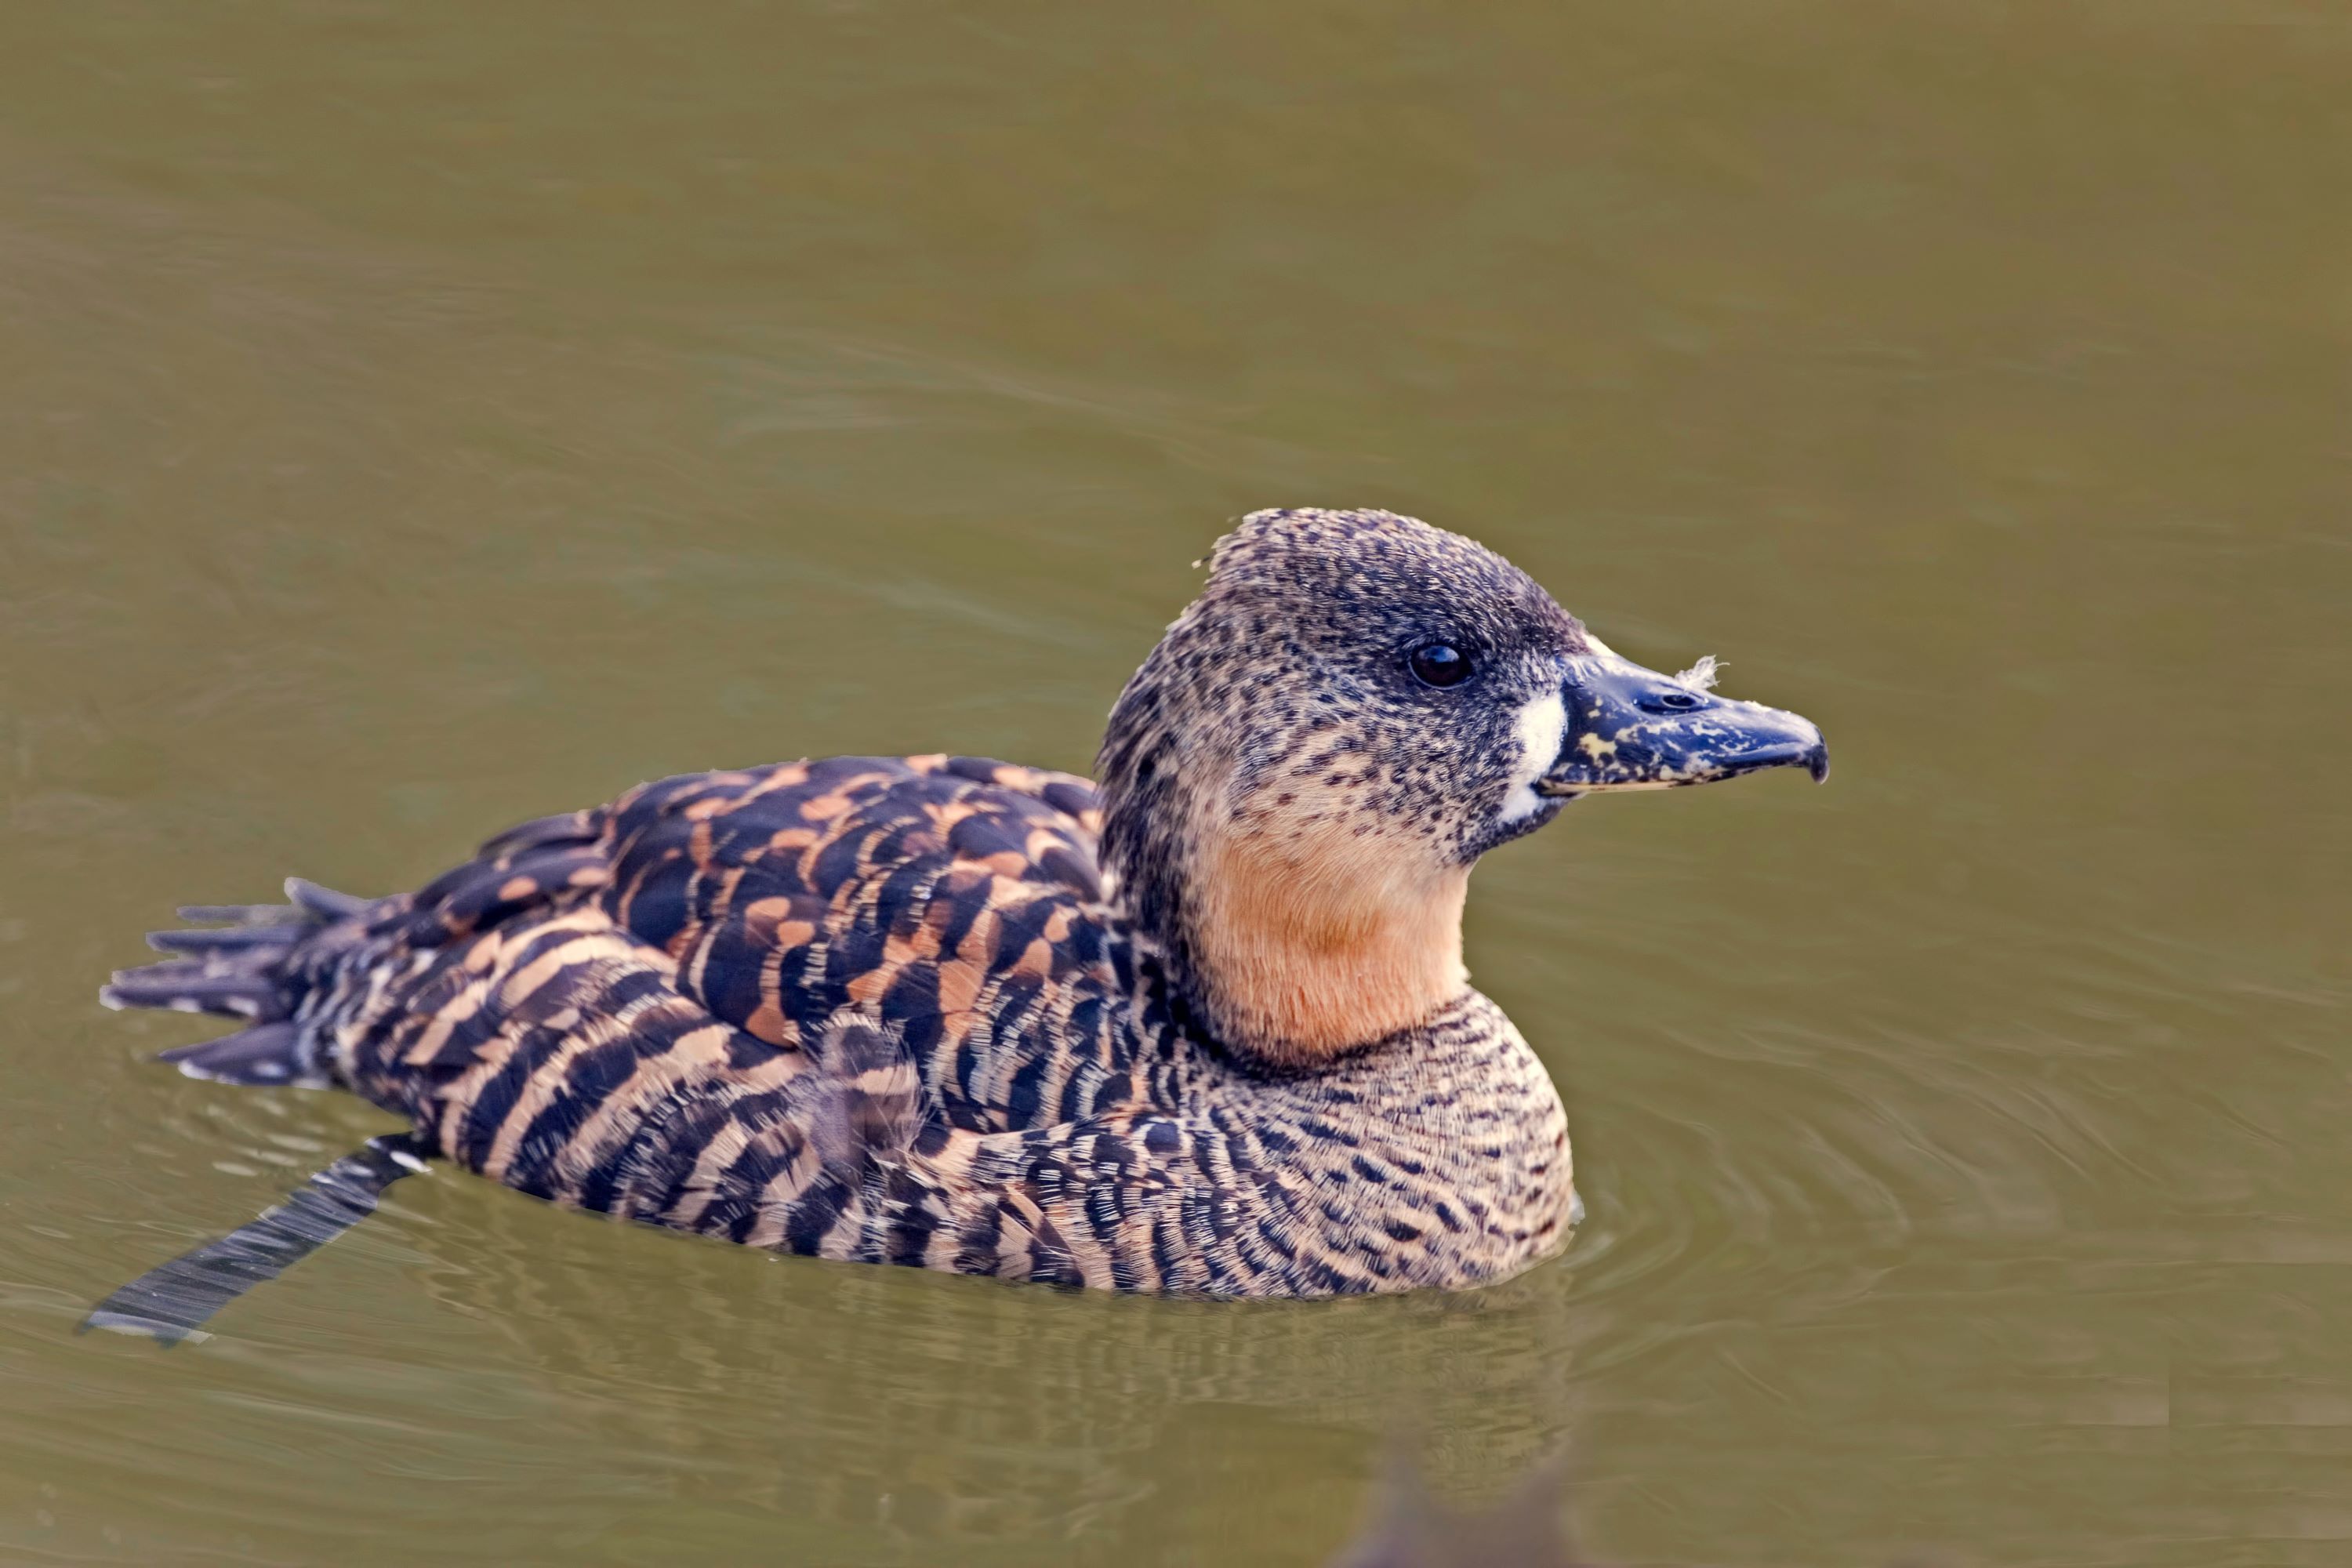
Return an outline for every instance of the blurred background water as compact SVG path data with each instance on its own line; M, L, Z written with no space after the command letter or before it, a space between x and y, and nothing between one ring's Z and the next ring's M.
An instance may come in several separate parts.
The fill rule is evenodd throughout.
M1412 1433L1441 1495L1475 1507L1564 1444L1580 1539L1612 1560L1746 1564L1873 1563L1924 1545L1966 1563L2194 1565L2352 1563L2352 1183L2346 623L2352 574L2352 12L2284 0L1859 5L1826 0L1150 7L877 0L800 4L89 0L0 16L0 1558L11 1563L1321 1563L1355 1530L1393 1433ZM775 1259L570 1216L462 1176L404 1184L384 1213L177 1351L69 1331L86 1304L389 1123L350 1099L193 1084L142 1059L200 1025L99 1013L92 989L179 900L265 898L289 871L367 892L414 885L498 826L680 770L832 752L959 750L1083 770L1117 688L1198 581L1187 564L1243 510L1302 503L1394 506L1485 538L1644 663L1725 656L1727 688L1819 719L1838 775L1587 804L1478 876L1469 958L1563 1083L1591 1218L1566 1258L1484 1293L1296 1307L1121 1300Z

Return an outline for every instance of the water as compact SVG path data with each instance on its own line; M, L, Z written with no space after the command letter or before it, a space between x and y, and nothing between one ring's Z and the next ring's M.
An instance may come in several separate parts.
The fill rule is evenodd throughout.
M12 7L0 46L0 991L9 1023L0 1156L0 1557L11 1563L1321 1563L1350 1535L1400 1432L1448 1500L1476 1507L1565 1445L1580 1538L1611 1560L1684 1563L2342 1564L2352 1552L2352 1174L2344 611L2352 593L2352 25L2340 6L2252 0L1874 7L1804 4L1198 6L250 3ZM389 1123L352 1100L196 1085L141 1059L199 1025L99 1013L92 988L178 900L266 897L288 871L370 892L415 883L495 827L680 769L843 751L963 750L1081 769L1117 687L1198 581L1187 564L1242 510L1308 502L1397 506L1486 538L1644 663L1724 655L1727 688L1819 719L1838 773L1585 804L1479 874L1469 956L1563 1082L1591 1219L1565 1259L1481 1294L1297 1307L1116 1300L769 1258L581 1218L443 1173L177 1351L69 1331L87 1303Z

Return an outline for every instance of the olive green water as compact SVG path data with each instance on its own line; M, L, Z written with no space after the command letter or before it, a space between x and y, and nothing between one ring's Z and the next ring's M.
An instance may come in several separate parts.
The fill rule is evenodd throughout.
M2324 1564L2352 1563L2352 857L2345 626L2352 579L2352 9L2268 0L2057 5L1223 5L88 3L0 16L0 1562L1319 1564L1354 1529L1386 1445L1407 1433L1446 1493L1490 1499L1540 1455L1573 1451L1572 1516L1595 1555L1651 1563ZM142 1059L201 1025L99 1012L92 989L178 901L267 897L288 871L371 892L428 877L490 829L672 771L826 752L960 750L1083 769L1116 689L1198 580L1187 564L1242 510L1302 502L1391 505L1483 536L1645 663L1724 655L1729 691L1803 710L1831 735L1838 773L1585 804L1479 874L1469 956L1562 1081L1591 1218L1565 1259L1477 1295L1307 1306L1167 1305L775 1259L566 1215L444 1173L176 1351L70 1330L87 1304L389 1122L349 1099L197 1085Z

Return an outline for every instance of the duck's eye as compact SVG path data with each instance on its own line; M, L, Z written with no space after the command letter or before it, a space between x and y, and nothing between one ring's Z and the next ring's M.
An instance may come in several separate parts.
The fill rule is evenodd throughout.
M1458 685L1472 673L1472 661L1466 654L1448 644L1434 643L1415 648L1409 658L1410 668L1419 680L1431 687L1444 688Z

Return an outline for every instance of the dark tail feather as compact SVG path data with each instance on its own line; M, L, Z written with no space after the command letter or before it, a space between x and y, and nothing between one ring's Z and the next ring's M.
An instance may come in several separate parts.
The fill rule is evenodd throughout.
M310 1177L307 1184L245 1226L172 1259L113 1292L95 1307L79 1327L148 1334L170 1345L195 1334L203 1323L238 1296L281 1273L373 1212L383 1190L403 1176L425 1169L430 1148L412 1133L380 1135Z
M180 907L174 911L179 919L196 922L226 922L238 925L256 926L301 925L310 918L301 908L289 904L217 905L188 905Z
M284 1016L285 1000L277 981L265 973L218 971L206 964L192 962L168 962L117 973L100 993L100 1003L111 1008L152 1008L268 1020Z
M147 942L155 951L176 953L212 953L255 948L286 948L312 928L308 924L238 924L214 929L194 928L174 929L148 933Z
M158 1052L158 1060L173 1063L188 1077L245 1085L271 1086L326 1087L327 1079L306 1064L298 1026L290 1021L275 1021L217 1038Z
M151 933L150 945L173 957L117 973L100 993L101 1003L113 1008L155 1008L245 1018L257 1026L224 1038L163 1053L189 1075L246 1084L316 1083L321 1081L296 1028L287 1022L300 1001L306 984L289 960L305 942L336 921L370 910L371 902L295 879L286 883L289 904L190 906L179 911L186 919L224 922L211 929L184 929Z
M364 911L372 900L333 890L299 878L289 878L283 887L287 896L297 907L311 915L328 921L346 919Z

